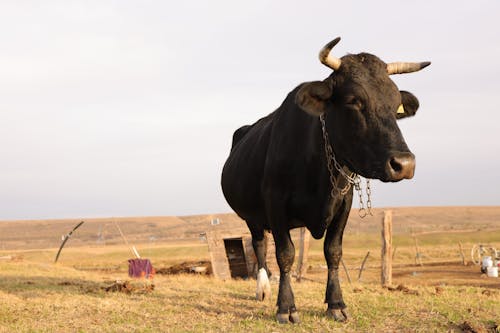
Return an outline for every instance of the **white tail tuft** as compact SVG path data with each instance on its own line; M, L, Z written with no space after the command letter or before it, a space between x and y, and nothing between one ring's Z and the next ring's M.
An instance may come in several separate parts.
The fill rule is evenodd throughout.
M271 295L271 288L268 276L266 270L262 268L258 270L257 279L256 299L262 302L265 298L269 298Z

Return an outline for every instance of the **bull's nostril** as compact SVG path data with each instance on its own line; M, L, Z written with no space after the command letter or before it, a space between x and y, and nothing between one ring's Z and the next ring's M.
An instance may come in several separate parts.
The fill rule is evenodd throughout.
M390 165L392 169L395 173L398 173L402 171L403 167L402 163L399 162L396 158L392 158L390 161Z
M388 176L391 181L398 181L404 179L410 179L414 176L415 163L415 159L413 154L409 153L396 153L388 159L386 166L386 171Z

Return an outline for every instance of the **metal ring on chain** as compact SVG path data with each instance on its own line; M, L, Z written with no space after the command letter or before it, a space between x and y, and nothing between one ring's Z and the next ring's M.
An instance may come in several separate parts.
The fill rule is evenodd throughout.
M332 188L330 194L332 198L336 195L335 194L340 192L341 195L347 195L352 185L357 192L359 197L359 208L358 213L361 218L363 218L369 215L373 216L371 209L372 205L371 200L371 188L369 179L366 179L366 187L367 205L365 210L363 199L363 195L361 185L361 179L359 175L353 172L350 175L345 172L343 167L337 162L333 149L330 143L329 136L326 127L325 118L324 114L319 116L321 124L324 142L324 146L327 163L327 168L329 172L329 178ZM333 171L333 167L337 170L341 176L345 178L347 182L346 186L339 191Z

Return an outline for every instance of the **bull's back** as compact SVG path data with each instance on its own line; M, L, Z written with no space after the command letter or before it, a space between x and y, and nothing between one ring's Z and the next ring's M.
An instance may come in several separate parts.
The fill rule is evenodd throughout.
M273 118L272 114L267 117L259 120L255 124L244 126L234 132L231 151L223 169L221 181L223 192L226 199L233 210L244 219L263 214L263 204L261 194L261 185Z

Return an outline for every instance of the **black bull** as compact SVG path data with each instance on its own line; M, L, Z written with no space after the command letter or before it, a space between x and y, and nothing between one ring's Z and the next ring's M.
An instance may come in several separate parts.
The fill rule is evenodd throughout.
M325 232L324 253L328 268L328 276L325 301L328 305L327 314L337 320L346 320L347 316L338 277L339 264L342 254L342 236L351 207L353 195L352 187L344 195L338 190L347 186L347 180L339 171L358 174L367 178L375 178L387 182L413 178L415 159L406 144L397 124L396 119L414 115L419 105L417 98L409 92L400 91L390 78L390 74L411 72L426 67L430 63L385 63L374 55L364 53L336 58L329 53L339 38L327 44L320 54L321 62L334 70L326 80L303 83L290 92L279 108L252 125L243 126L234 133L232 147L222 173L222 187L226 200L238 215L245 220L250 230L259 267L258 284L267 283L266 250L265 230L271 230L276 246L276 255L280 273L277 317L280 322L299 322L290 281L290 277L295 251L289 229L306 226L317 240L323 236ZM334 157L340 166L329 171L321 122L318 118L323 119ZM269 296L270 289L257 287L257 299Z

